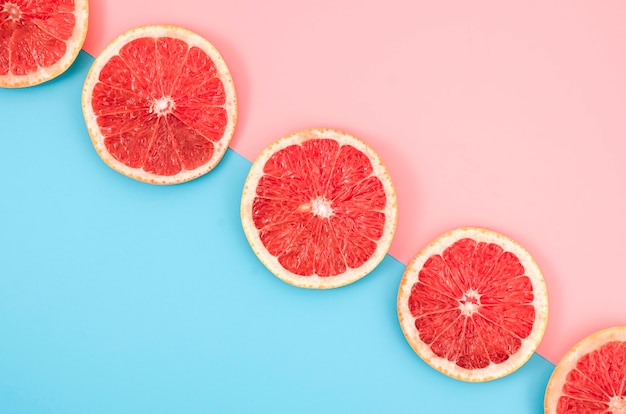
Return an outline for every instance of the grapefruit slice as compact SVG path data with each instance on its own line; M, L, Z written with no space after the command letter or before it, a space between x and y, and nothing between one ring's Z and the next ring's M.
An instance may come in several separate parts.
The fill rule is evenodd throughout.
M243 190L241 209L242 226L252 248L262 263L281 280L296 286L310 288L334 288L351 283L363 277L375 268L387 253L396 227L397 213L396 194L388 171L375 151L364 142L349 134L331 129L308 129L283 137L264 149L252 165Z
M66 71L78 56L86 37L88 22L88 0L42 0L38 1L16 0L0 0L0 87L14 88L36 85L52 79Z
M544 402L545 414L572 414L577 413L600 414L626 414L626 326L619 326L605 329L592 334L575 345L561 360L557 365L550 378L546 391Z
M407 340L416 353L427 363L437 370L456 379L475 382L492 380L509 374L519 368L532 356L544 334L547 322L548 304L546 287L541 271L531 256L521 245L502 235L490 230L468 227L454 230L437 238L414 257L407 267L400 283L397 303L400 325Z
M94 61L85 80L82 97L83 114L93 145L103 161L116 171L140 181L156 184L174 184L192 180L212 170L223 157L233 136L237 117L237 101L230 73L222 57L213 45L197 34L177 26L156 25L136 28L121 35L108 45Z

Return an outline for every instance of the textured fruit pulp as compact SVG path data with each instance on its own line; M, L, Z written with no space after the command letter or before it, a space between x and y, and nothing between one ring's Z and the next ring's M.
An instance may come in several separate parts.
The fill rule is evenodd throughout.
M497 244L480 242L467 238L458 241L444 250L441 255L434 255L427 259L419 273L419 281L413 285L409 299L409 307L421 340L428 345L437 356L447 359L466 369L478 369L487 367L491 363L502 363L520 349L523 339L529 336L532 331L535 318L535 309L532 303L534 298L532 284L518 258L513 253L505 251Z
M276 256L284 268L298 275L309 276L314 274L324 277L342 274L349 268L358 268L372 256L383 233L385 218L386 195L381 180L375 175L369 158L353 146L340 144L332 139L310 139L299 145L291 145L273 154L264 166L263 175L259 181L253 206L253 220L263 243L271 255Z
M209 161L213 155L216 142L222 138L227 123L226 100L224 87L214 63L204 51L197 47L191 47L183 40L167 37L145 37L130 41L103 66L92 94L92 105L106 148L114 158L131 168L141 168L150 173L165 176L175 175L183 170L193 170Z
M74 4L73 0L57 0L39 1L17 0L0 0L0 75L25 75L35 72L40 68L47 68L59 61L66 54L66 42L71 36L75 27Z
M559 399L556 412L560 414L573 413L599 413L626 414L626 342L615 341L604 344L599 348L581 357L577 362L575 367L568 373L562 391L563 395Z

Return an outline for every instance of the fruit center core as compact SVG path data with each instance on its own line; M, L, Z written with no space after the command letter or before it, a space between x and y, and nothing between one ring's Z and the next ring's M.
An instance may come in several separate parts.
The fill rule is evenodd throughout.
M154 100L150 109L150 112L154 113L160 116L166 115L172 112L175 107L175 103L170 97L164 96Z
M311 210L314 215L324 218L328 218L333 215L333 210L329 201L323 198L319 197L311 202Z
M4 4L3 8L3 12L7 13L8 15L8 20L15 22L19 21L21 18L21 14L22 14L19 8L16 4L9 2L8 2Z
M468 289L463 295L459 302L459 307L464 315L470 316L477 311L480 305L480 295L477 291L472 289Z
M626 414L626 397L618 396L613 396L610 401L609 404L609 411L615 414Z

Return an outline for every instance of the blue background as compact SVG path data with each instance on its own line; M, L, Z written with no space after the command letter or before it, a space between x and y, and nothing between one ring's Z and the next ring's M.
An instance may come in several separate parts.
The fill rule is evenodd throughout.
M93 58L82 51L72 68L54 81L26 89L0 90L0 143L0 413L351 413L543 413L543 392L554 366L537 354L520 370L504 378L486 383L466 383L448 378L426 365L411 349L401 333L396 314L396 293L405 266L390 256L369 276L349 286L325 291L299 289L280 281L265 269L248 246L239 219L240 194L251 163L230 149L216 169L195 181L173 186L154 186L129 179L106 167L94 150L83 121L80 96L83 82Z

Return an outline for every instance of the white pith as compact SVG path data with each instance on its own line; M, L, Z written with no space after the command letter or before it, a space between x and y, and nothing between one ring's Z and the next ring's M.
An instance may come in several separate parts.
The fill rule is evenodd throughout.
M563 388L566 382L568 374L574 368L581 357L597 349L610 342L626 342L626 326L616 326L598 331L591 334L574 345L563 357L556 366L548 382L546 389L544 400L544 409L546 414L556 414L557 407L559 399L563 393ZM609 400L606 405L613 405L613 412L616 414L626 414L626 399L622 396L607 396Z
M88 73L83 87L82 98L82 105L84 117L95 149L105 163L118 172L137 180L153 184L176 184L192 180L209 172L218 164L226 152L234 134L237 118L237 100L234 85L228 68L220 53L210 42L199 35L181 27L168 25L153 25L135 28L124 33L110 43L94 61ZM113 56L118 55L121 48L130 41L144 37L169 37L183 40L187 43L189 48L198 47L206 53L214 63L220 78L223 84L226 100L223 106L227 113L227 123L222 137L218 142L211 141L214 145L214 152L212 158L202 166L192 170L183 170L174 175L168 176L155 175L140 168L130 168L116 159L109 153L104 144L104 138L97 125L97 117L93 111L91 92L98 81L98 76L103 67ZM175 107L175 103L169 96L164 96L155 100L150 110L165 115Z
M463 296L459 302L459 307L463 315L470 316L476 312L479 308L480 304L480 294L476 290L472 289L468 289L463 295Z
M167 96L162 96L161 98L155 99L150 109L150 112L154 113L159 116L162 116L170 114L176 106L175 101L171 97Z
M3 11L8 14L8 19L12 21L12 22L16 22L20 20L22 15L22 13L18 5L15 4L11 2L6 2L3 7Z
M263 150L253 164L246 180L242 194L241 211L242 225L246 236L254 252L270 271L283 281L301 287L323 289L340 287L351 283L363 277L372 271L382 260L390 247L397 221L397 203L395 191L388 172L377 153L368 145L357 138L343 132L331 129L316 128L296 132L278 140ZM373 168L373 175L379 177L383 185L387 199L386 207L382 211L386 218L383 230L383 236L378 240L375 252L363 265L357 268L348 268L343 274L329 277L322 277L317 275L307 276L301 276L287 270L279 263L278 258L271 255L264 246L252 219L252 204L255 198L258 182L263 173L263 167L272 155L284 148L314 138L328 138L336 140L340 145L349 144L366 154L370 160ZM325 207L327 201L323 200L316 202L312 200L310 206L304 206L300 208L313 210L315 203L318 213L325 215L331 214L332 206Z
M612 396L609 402L609 411L613 413L614 414L626 414L626 398L622 396Z
M316 216L324 218L330 218L333 214L333 210L331 204L331 202L325 199L321 198L317 198L311 201L311 212Z
M402 278L398 293L397 307L399 321L403 332L410 345L421 358L434 368L447 375L461 380L475 382L492 380L510 374L519 368L532 356L543 336L547 325L548 308L547 289L543 276L537 264L531 256L522 246L505 236L490 230L479 228L466 227L457 229L447 233L436 239L417 254L408 265ZM460 367L454 362L436 355L419 337L419 333L414 325L415 319L409 310L408 301L412 286L419 281L419 272L428 258L441 252L456 241L467 237L479 242L494 243L499 245L506 251L511 252L517 256L525 270L525 274L530 278L533 287L534 299L532 304L535 308L535 322L531 333L527 338L523 339L521 348L502 363L498 364L491 363L485 368L470 370ZM468 316L479 309L479 305L471 303L459 306ZM480 292L470 291L465 294L480 299Z
M88 21L88 0L75 0L74 7L75 25L72 34L69 39L63 41L67 44L66 54L59 61L48 67L40 67L34 72L29 73L25 75L16 75L12 74L0 75L0 87L16 88L37 85L52 79L62 74L70 67L77 57L84 43L87 31ZM3 10L9 13L9 18L14 21L19 21L22 17L22 12L17 4L10 2L4 4Z

